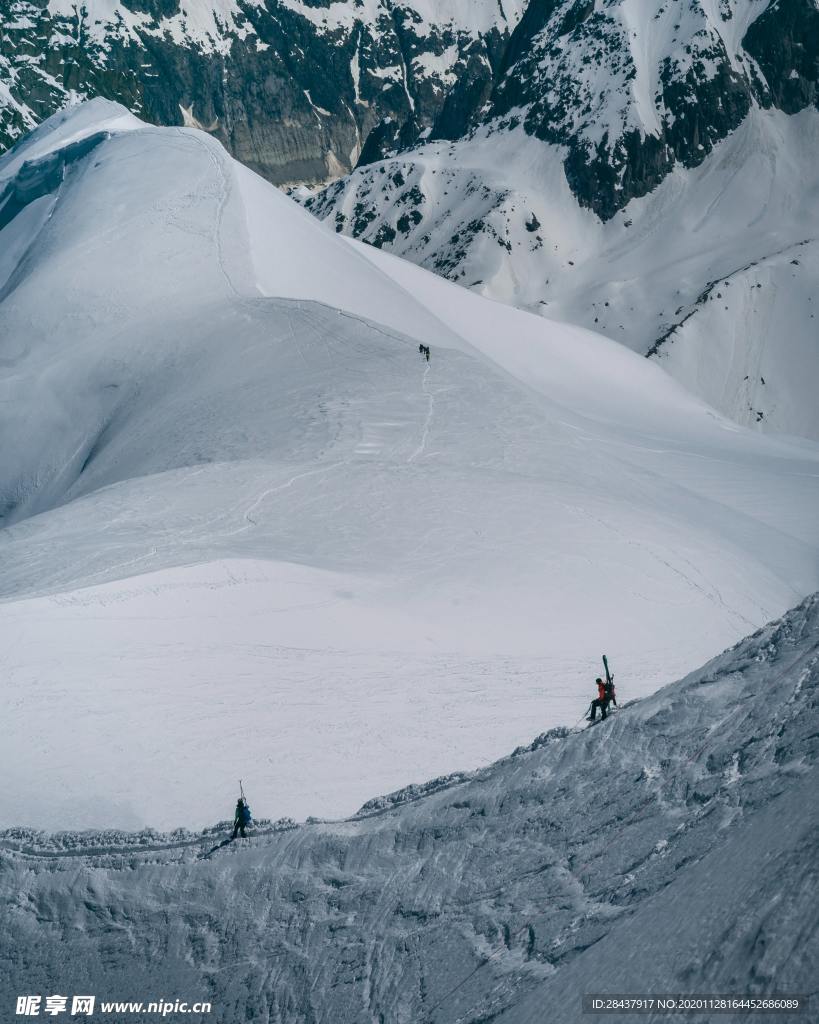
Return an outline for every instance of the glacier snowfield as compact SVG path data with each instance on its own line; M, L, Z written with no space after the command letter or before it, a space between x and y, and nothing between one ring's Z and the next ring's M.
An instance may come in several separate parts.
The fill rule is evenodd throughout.
M460 769L486 765L547 728L575 723L589 702L602 651L610 656L624 698L644 697L819 589L819 445L745 430L687 392L660 368L599 334L504 307L333 233L194 129L148 128L113 104L95 101L53 118L0 161L0 436L2 712L8 735L1 752L0 822L38 828L200 828L230 814L237 778L244 778L257 814L269 817L348 816L372 795Z

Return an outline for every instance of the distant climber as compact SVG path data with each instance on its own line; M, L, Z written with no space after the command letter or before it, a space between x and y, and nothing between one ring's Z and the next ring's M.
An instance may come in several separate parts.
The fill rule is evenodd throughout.
M421 343L419 346L419 352L423 359L424 357L428 363L430 359L430 348Z
M251 813L247 802L243 795L237 801L235 812L234 827L232 839L235 839L239 833L242 838L246 838L245 827L251 823Z
M596 719L597 709L601 709L601 720L605 720L607 716L607 712L609 701L607 694L607 684L603 682L602 678L598 677L596 681L598 692L598 697L591 702L588 720L593 723Z

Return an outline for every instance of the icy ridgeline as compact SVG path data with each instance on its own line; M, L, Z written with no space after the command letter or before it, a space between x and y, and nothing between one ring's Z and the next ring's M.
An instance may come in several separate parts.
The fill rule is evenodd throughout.
M211 999L219 1021L346 1022L576 1022L581 992L817 993L815 966L819 952L815 897L819 880L818 777L819 594L777 621L691 675L580 735L558 732L474 775L404 804L383 800L346 822L316 822L216 848L213 835L117 837L94 835L53 837L16 830L1 834L0 896L6 909L0 943L2 1007L21 992L91 992L117 999Z
M647 695L819 589L819 448L740 430L680 388L662 370L608 339L484 300L410 264L335 234L196 130L148 128L116 106L96 101L51 120L0 161L0 439L0 562L0 634L3 638L0 822L44 828L200 827L231 810L237 777L254 778L259 815L339 817L416 776L487 764L540 731L577 720L605 650L628 677L628 697ZM418 354L421 340L433 349L429 365Z

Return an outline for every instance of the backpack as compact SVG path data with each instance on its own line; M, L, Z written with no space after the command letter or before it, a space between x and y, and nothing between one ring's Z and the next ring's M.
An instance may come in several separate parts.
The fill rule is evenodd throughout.
M605 696L607 700L611 700L615 698L615 690L613 681L607 681L605 684Z

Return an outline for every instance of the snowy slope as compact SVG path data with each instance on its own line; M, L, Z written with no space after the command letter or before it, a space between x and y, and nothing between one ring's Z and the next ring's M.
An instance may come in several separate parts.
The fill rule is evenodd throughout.
M275 794L276 814L347 814L371 792L400 786L410 777L484 763L540 729L579 718L604 649L626 677L629 695L646 694L819 586L819 454L814 444L764 438L739 428L684 391L658 367L604 337L493 304L411 266L338 237L195 130L124 126L122 109L100 102L43 126L23 150L0 161L4 216L0 252L12 252L1 290L2 561L3 713L12 734L0 757L8 783L0 799L0 820L50 827L203 825L240 776ZM417 354L420 341L433 347L429 365Z
M575 1022L584 1019L580 999L585 992L772 995L777 993L818 998L815 971L819 940L815 910L817 876L817 687L819 683L819 595L691 674L580 736L555 732L484 770L370 802L358 816L344 821L262 827L248 840L225 846L226 825L204 834L39 833L18 829L0 833L0 891L7 909L0 939L0 1006L11 1006L19 992L95 992L99 1000L210 1000L214 1015L227 1024L247 1020L362 1022ZM695 1024L748 1019L743 1015L689 1014ZM619 1017L628 1024L669 1019L650 1014ZM812 1019L809 1013L776 1015L789 1024ZM251 797L263 808L269 794L259 788Z
M435 144L359 170L307 203L309 208L340 230L410 260L485 295L549 317L581 324L603 333L643 355L651 351L684 384L740 424L818 438L817 404L811 399L819 386L816 309L819 180L815 155L819 146L819 113L809 109L795 115L756 110L697 169L676 169L646 197L635 199L605 224L577 203L565 179L560 150L527 137L520 128L512 135L482 132L468 141Z

